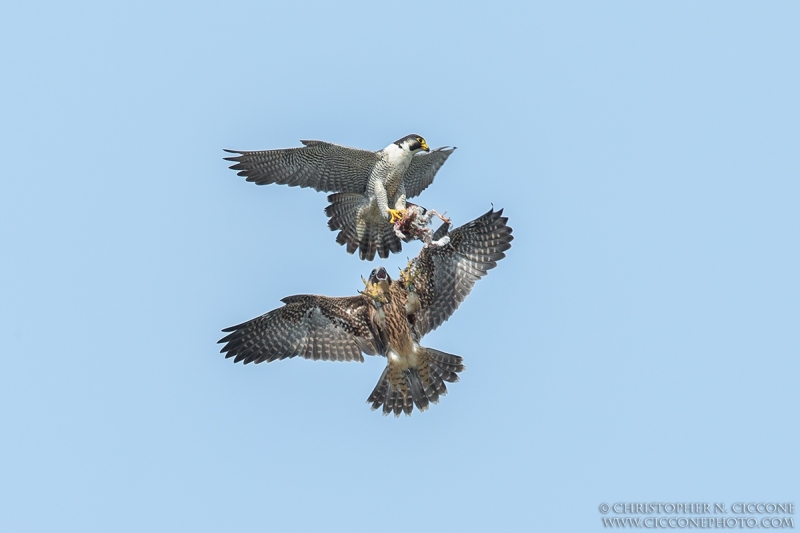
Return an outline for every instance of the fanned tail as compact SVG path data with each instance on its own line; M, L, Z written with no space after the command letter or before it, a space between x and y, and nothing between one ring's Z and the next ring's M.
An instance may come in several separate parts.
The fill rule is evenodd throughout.
M419 411L426 411L431 403L438 403L439 397L447 393L445 382L453 383L459 380L457 374L465 369L461 357L425 347L425 352L422 357L422 363L416 368L401 369L388 364L367 401L374 411L382 406L384 416L393 413L396 417L403 413L410 415L415 404Z
M402 247L401 242L394 233L393 227L388 221L372 222L365 221L363 215L369 205L369 200L359 193L338 193L327 196L330 203L324 211L329 218L328 225L332 231L340 230L335 240L341 245L345 245L348 253L353 254L357 249L361 259L370 261L374 259L376 251L381 258L387 258L390 253L398 253Z

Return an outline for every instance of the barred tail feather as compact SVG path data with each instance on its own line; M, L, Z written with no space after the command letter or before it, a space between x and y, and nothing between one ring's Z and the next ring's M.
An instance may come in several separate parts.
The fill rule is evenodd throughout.
M462 357L450 354L433 349L427 348L428 355L432 358L429 366L433 374L442 380L453 383L458 381L458 373L462 372L465 368Z
M366 223L363 228L359 243L359 254L361 259L371 260L374 258L377 246L377 228L374 224Z
M438 403L439 397L447 393L445 382L452 383L458 381L458 373L465 369L461 357L430 349L426 349L422 363L418 368L398 369L388 365L384 370L376 386L367 401L373 410L382 407L383 415L394 414L397 418L402 412L409 416L413 410L414 404L421 411L426 411L431 403Z
M363 215L369 204L369 200L359 193L338 193L327 196L330 203L324 211L329 218L328 225L332 231L340 230L335 240L341 245L345 245L348 253L353 254L357 249L362 260L374 260L376 251L381 258L387 258L389 254L399 252L403 245L394 233L393 226L387 222L368 222L363 220Z
M324 211L329 218L328 224L331 231L341 230L335 239L339 244L347 246L347 253L353 254L358 247L357 221L359 212L367 205L366 198L362 195L354 193L338 193L327 196L330 203Z
M387 258L392 253L399 253L402 249L402 244L395 232L393 224L385 223L380 228L382 235L378 245L378 253L381 258Z

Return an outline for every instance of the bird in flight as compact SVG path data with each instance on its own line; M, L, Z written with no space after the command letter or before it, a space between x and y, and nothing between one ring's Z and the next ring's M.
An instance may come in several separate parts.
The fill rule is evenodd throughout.
M254 319L223 330L227 335L219 341L226 357L245 364L267 362L299 356L309 359L363 362L363 354L385 356L387 364L377 384L367 400L373 410L381 407L383 414L410 415L415 405L422 412L447 392L445 382L454 383L464 367L461 357L419 345L421 339L448 319L471 291L476 281L497 265L511 245L512 231L501 211L492 211L450 232L446 223L436 231L435 244L427 244L400 274L399 279L392 279L383 267L374 269L359 296L333 297L317 295L294 295L281 300L285 305Z
M352 254L358 249L361 260L372 260L377 252L382 259L401 250L401 238L395 230L395 224L402 219L409 198L415 197L431 184L437 172L456 147L441 147L431 151L424 137L416 134L410 134L375 152L320 141L304 140L302 147L259 151L224 150L236 155L224 158L235 163L230 167L251 182L261 185L273 183L312 188L321 192L333 193L328 196L329 204L325 210L330 230L339 230L336 240Z

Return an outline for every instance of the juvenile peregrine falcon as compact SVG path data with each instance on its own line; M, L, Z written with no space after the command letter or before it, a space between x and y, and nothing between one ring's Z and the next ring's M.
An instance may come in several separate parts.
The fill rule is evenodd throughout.
M368 400L373 410L381 407L384 414L410 414L415 406L422 412L446 393L445 382L455 382L464 367L461 357L420 346L421 338L447 320L472 289L473 285L503 258L513 239L512 231L501 211L492 211L446 234L446 225L437 232L440 245L429 245L402 271L398 280L392 280L384 268L374 269L361 295L348 297L331 297L315 295L300 295L283 298L284 306L249 321L223 330L229 334L218 342L224 344L221 352L239 362L268 362L298 356L311 359L343 361L363 361L362 353L386 356L387 365Z
M400 252L402 244L393 228L393 223L401 217L406 205L406 199L417 196L432 183L436 173L456 148L442 147L431 151L423 137L412 133L376 152L346 147L326 142L305 140L303 147L261 151L225 150L238 155L224 158L236 163L230 167L248 180L260 185L273 183L312 188L318 191L335 193L328 196L330 204L325 210L330 230L340 230L336 238L337 242L347 247L347 252L353 254L358 248L361 259L372 260L376 251L381 258L387 258L390 252Z

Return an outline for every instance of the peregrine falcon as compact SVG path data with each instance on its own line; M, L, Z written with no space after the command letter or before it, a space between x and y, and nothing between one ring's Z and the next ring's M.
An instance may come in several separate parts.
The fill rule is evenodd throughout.
M247 180L261 185L273 183L312 188L318 191L333 193L328 196L330 204L325 210L331 231L339 230L336 240L352 254L358 249L361 259L372 260L377 252L381 258L400 251L402 246L393 226L406 208L406 199L417 196L432 183L436 173L456 148L441 147L431 151L423 137L412 133L376 152L346 147L321 141L302 140L303 147L261 151L224 150L239 155L224 158L236 163L230 167Z
M220 351L237 362L250 363L270 362L296 356L318 360L363 361L362 353L387 357L387 365L368 400L373 410L382 407L383 414L410 415L415 405L422 412L447 392L445 382L455 382L464 367L461 357L421 346L422 337L446 321L470 292L474 284L503 258L513 239L512 231L501 211L492 211L448 233L446 224L436 232L437 244L426 245L401 273L398 280L393 280L382 266L373 270L359 296L333 297L314 295L295 295L281 300L285 305L249 321L223 330L227 335L218 342L225 344Z

